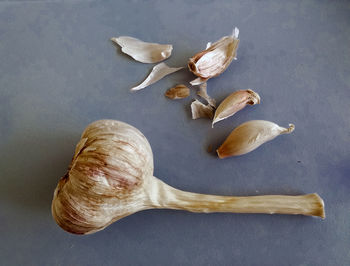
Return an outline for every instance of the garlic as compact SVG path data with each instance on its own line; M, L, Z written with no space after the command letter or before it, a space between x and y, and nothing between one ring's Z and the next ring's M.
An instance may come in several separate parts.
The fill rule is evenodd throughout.
M151 148L145 136L137 129L125 123L113 120L101 120L92 123L85 129L77 146L75 154L66 174L60 180L55 190L52 205L52 214L58 225L68 232L78 234L90 234L103 229L115 221L139 211L155 208L164 209L174 209L208 213L212 212L300 214L314 216L325 217L323 200L316 194L311 194L296 196L266 195L267 196L237 197L206 195L181 191L170 186L153 176L153 157Z
M151 72L143 82L137 86L130 89L132 91L136 91L144 88L158 81L164 77L181 69L183 69L183 67L172 68L168 66L164 63L160 63L153 67L153 68Z
M115 38L111 38L111 40L119 45L124 53L126 53L137 61L144 63L156 63L164 60L171 56L172 49L173 49L172 45L168 44L148 43L132 37L126 36L123 36Z
M207 118L212 119L214 114L214 109L210 104L206 105L205 105L196 99L197 100L193 101L191 105L192 119L205 118Z
M199 77L189 82L192 86L199 85L204 83L207 82L208 79L204 79L204 78Z
M238 36L239 32L238 28L235 28L231 36L226 36L222 38L216 42L212 44L205 50L198 53L189 59L188 66L191 72L193 72L197 76L203 79L208 79L219 75L226 70L232 61L236 56L239 42Z
M175 87L171 88L166 91L165 96L171 99L182 99L187 97L190 95L190 91L189 88L184 85L180 84L181 85L176 85Z
M212 124L212 128L215 123L234 115L237 112L244 108L247 104L252 105L259 104L260 102L260 97L257 93L252 90L248 89L249 90L240 90L235 92L231 94L222 101L216 110Z
M289 124L289 128L283 128L272 122L261 120L252 120L242 124L233 130L224 142L217 150L218 157L222 159L227 157L241 155L245 154L254 150L264 143L273 139L278 136L282 134L288 134L294 131L295 126L293 124Z
M204 83L200 85L197 94L198 95L205 99L207 101L209 105L215 108L216 107L216 103L215 99L214 99L207 94L207 83Z

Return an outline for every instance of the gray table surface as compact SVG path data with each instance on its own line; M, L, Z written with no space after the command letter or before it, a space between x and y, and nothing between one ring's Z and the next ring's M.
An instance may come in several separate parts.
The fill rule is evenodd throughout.
M350 1L137 1L0 1L0 265L350 265L350 141ZM88 123L101 118L118 119L134 125L146 135L154 151L155 175L171 185L189 191L226 195L297 194L317 192L325 199L326 220L301 216L238 214L194 214L180 211L154 210L140 212L121 220L102 231L88 236L76 236L61 230L53 220L50 210L51 199L58 180L65 172L81 133ZM260 105L246 108L235 116L220 123L213 130L208 120L191 120L189 106L195 95L194 89L191 97L177 102L165 99L163 93L173 85L190 81L194 76L186 70L180 71L137 93L130 93L128 89L143 80L153 65L139 63L124 55L108 39L113 36L128 35L147 41L174 44L173 56L165 62L171 66L184 66L190 56L203 49L208 41L214 41L231 32L234 25L239 27L241 40L237 59L221 76L208 81L208 92L220 102L232 90L254 88L263 99ZM291 122L296 123L294 134L281 136L247 155L223 160L206 151L209 144L216 148L237 125L252 119L266 119L286 127Z

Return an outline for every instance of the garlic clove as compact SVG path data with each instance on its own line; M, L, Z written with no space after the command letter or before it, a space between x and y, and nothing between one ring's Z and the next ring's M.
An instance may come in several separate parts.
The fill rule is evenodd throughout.
M170 99L182 99L188 97L190 94L190 89L184 85L180 84L181 85L176 85L175 87L171 88L166 91L165 96L169 98Z
M205 118L213 119L212 118L214 113L214 109L210 104L206 105L197 100L194 100L191 105L192 119Z
M217 150L218 155L221 159L232 156L236 156L245 154L250 152L254 150L264 143L269 141L282 134L288 134L294 131L295 126L293 124L289 124L289 128L280 127L280 126L272 122L263 120L253 120L244 123L234 129L221 146Z
M225 36L216 42L212 44L205 50L198 53L189 59L188 66L191 72L193 72L195 75L204 79L208 79L219 75L226 70L234 58L236 58L239 41L238 37L239 33L238 28L235 28L231 36Z
M184 68L184 67L171 68L164 63L160 63L153 67L153 68L151 72L143 82L137 86L130 89L131 91L135 91L140 90L158 81L167 75L168 75L177 71Z
M168 44L164 44L152 43L144 42L136 38L131 37L127 36L121 36L116 38L111 38L111 42L112 41L120 46L123 52L127 54L133 58L137 61L144 63L156 63L164 60L170 57L173 49L172 45Z
M197 93L197 95L198 95L203 98L207 101L209 105L215 108L216 107L216 103L215 99L214 99L207 94L207 84L206 82L199 85L199 89Z
M252 105L259 104L260 102L260 97L257 93L252 90L248 89L249 90L241 90L234 92L224 99L220 104L216 110L212 124L213 128L214 124L233 115L244 108L247 105Z

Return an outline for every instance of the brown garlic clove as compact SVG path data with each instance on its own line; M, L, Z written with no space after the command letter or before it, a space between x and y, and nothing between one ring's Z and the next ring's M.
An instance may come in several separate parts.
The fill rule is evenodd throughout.
M184 85L180 84L174 87L167 90L165 94L165 96L169 98L170 99L182 99L188 97L190 94L190 89Z
M251 120L240 125L234 129L224 142L217 150L218 157L222 159L228 157L241 155L245 154L254 150L264 143L269 141L282 134L288 134L294 131L295 126L293 124L289 124L289 128L283 128L272 122L263 120Z
M248 89L249 90L240 90L235 92L231 94L222 101L216 110L212 124L212 128L215 123L216 123L233 115L244 108L247 105L252 105L259 104L260 102L260 97L257 93L252 90Z
M139 211L156 208L185 210L195 212L269 213L296 214L325 217L323 200L316 194L293 196L272 195L245 197L238 197L206 195L182 191L169 186L157 178L153 176L153 157L151 148L145 136L137 129L125 123L113 120L100 120L91 124L85 129L75 151L75 154L66 174L60 180L55 190L52 205L52 214L58 225L68 232L78 234L90 234L103 229L115 221Z
M189 59L188 66L191 72L192 72L197 76L201 78L206 80L213 77L217 76L224 72L229 65L236 56L239 42L238 36L239 32L238 28L235 28L231 36L226 36L222 38L216 42L212 44L205 50L198 53ZM191 81L197 83L201 81L197 79L199 81Z

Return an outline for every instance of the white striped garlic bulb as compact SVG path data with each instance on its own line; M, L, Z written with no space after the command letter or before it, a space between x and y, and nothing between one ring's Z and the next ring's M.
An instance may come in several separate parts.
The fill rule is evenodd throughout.
M112 120L100 120L89 125L82 134L81 139L77 145L73 159L65 176L61 178L54 193L52 204L52 214L57 223L66 231L77 234L90 234L103 229L115 221L139 211L154 208L160 208L179 209L194 212L205 212L267 213L298 214L324 217L324 208L322 199L316 194L293 196L269 195L265 196L237 197L206 195L181 191L170 186L153 176L153 157L151 148L145 136L137 129L125 123Z

